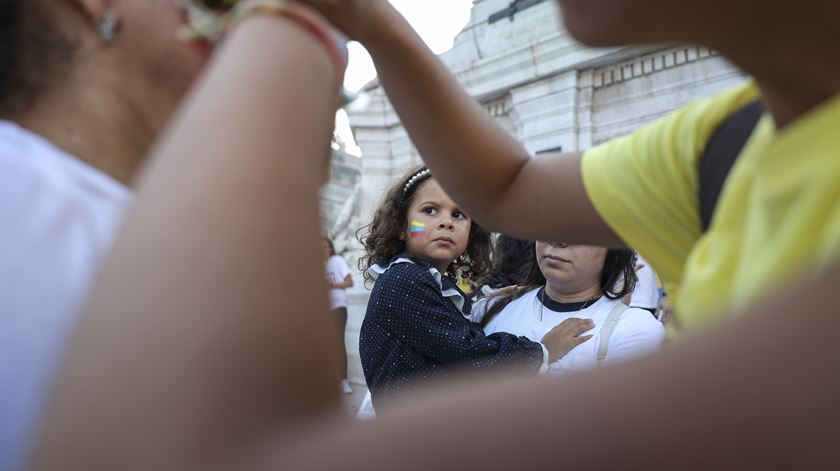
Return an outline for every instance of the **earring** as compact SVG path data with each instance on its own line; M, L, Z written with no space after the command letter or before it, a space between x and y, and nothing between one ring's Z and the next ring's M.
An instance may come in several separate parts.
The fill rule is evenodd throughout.
M102 19L94 24L95 29L104 43L109 43L113 41L116 36L119 24L119 15L111 8L106 11Z

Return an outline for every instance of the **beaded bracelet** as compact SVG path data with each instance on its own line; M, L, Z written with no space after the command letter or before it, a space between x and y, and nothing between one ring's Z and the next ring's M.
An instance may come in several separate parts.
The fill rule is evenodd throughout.
M282 16L295 20L315 37L326 50L332 61L336 72L336 79L339 86L343 83L344 72L347 65L348 55L345 39L316 11L299 3L293 3L286 0L248 0L237 5L234 10L234 16L229 25L229 29L245 19L258 15L266 14Z
M197 2L193 0L178 0L178 4L186 14L189 23L180 33L181 38L187 41L199 41L212 46L220 42L228 32L240 22L250 17L263 14L283 16L295 20L314 36L327 51L335 67L337 83L341 85L348 58L345 38L328 24L329 23L314 10L304 5L283 0L248 0L240 2L228 1L220 3L236 5L224 7L220 11L210 8L206 2Z

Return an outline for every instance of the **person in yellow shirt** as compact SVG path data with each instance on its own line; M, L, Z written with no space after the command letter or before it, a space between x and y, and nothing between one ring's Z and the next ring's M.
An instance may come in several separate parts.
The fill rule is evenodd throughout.
M714 98L694 103L666 118L631 134L585 152L581 163L582 177L586 194L599 215L624 241L646 256L664 279L666 290L672 295L682 327L690 330L709 323L726 310L742 308L783 285L827 268L840 254L840 178L840 161L832 157L840 143L832 130L840 123L840 98L833 98L782 130L777 128L770 114L761 117L726 179L707 231L701 230L698 193L700 160L717 157L702 151L721 120L757 99L759 91L752 82Z
M785 20L784 34L771 23L751 21L753 9L741 2L734 12L732 2L689 2L674 16L674 5L664 0L626 1L559 0L562 19L573 36L592 47L648 43L693 43L713 47L754 77L754 81L710 99L699 101L632 134L584 152L532 157L469 97L393 8L381 0L304 0L320 10L351 37L363 43L372 55L382 84L419 152L449 193L489 229L531 240L560 240L572 243L629 246L638 251L662 278L684 329L707 325L725 312L751 304L765 294L825 268L840 255L840 174L840 161L835 156L840 144L840 95L840 68L834 60L838 38L831 28L807 41L797 30L812 32L814 25L835 21L837 2L809 1L807 6L791 7L795 21ZM701 228L698 187L701 156L716 129L738 110L759 99L766 108L724 184L708 231ZM750 37L741 36L745 21L750 23ZM808 51L794 60L794 50Z

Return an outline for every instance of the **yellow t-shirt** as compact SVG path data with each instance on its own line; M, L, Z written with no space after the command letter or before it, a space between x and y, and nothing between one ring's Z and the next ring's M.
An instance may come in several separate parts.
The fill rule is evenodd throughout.
M840 96L835 97L778 132L768 114L762 117L733 167L720 194L709 230L701 234L698 192L698 166L704 147L714 130L726 117L757 97L759 92L751 82L710 99L696 102L651 125L585 152L581 173L587 193L600 215L625 242L638 251L662 278L684 329L706 324L723 310L736 310L796 279L820 270L840 257Z

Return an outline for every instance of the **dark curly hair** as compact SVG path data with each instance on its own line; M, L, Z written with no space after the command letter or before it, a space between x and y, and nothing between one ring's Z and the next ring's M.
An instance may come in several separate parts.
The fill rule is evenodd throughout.
M31 107L48 90L68 79L67 69L73 62L78 50L78 40L62 32L56 26L57 19L39 1L9 0L0 0L0 64L4 64L0 68L0 114L9 115L21 112Z
M538 265L531 260L534 260L535 242L516 238L500 233L496 238L494 244L494 251L493 268L490 276L485 283L489 288L496 289L514 285L521 286L527 284L529 280L535 279L541 275Z
M400 238L407 225L407 214L418 189L432 176L425 166L420 166L413 169L397 181L386 193L382 202L374 213L373 221L356 232L357 238L365 250L365 255L359 259L359 267L367 283L372 281L367 269L376 264L384 262L406 251L406 242ZM479 283L488 275L491 268L491 258L492 248L490 234L473 220L465 253L451 264L446 271L449 276L457 275ZM415 177L410 186L409 180Z
M632 293L635 288L637 280L635 268L637 258L635 252L627 249L617 249L609 248L607 252L600 275L600 283L601 293L609 299L620 299ZM497 299L481 319L480 326L484 327L509 304L532 290L545 285L546 279L539 268L536 257L535 244L532 242L529 261L522 264L522 272L528 274L524 283L509 289L504 289L488 297Z

